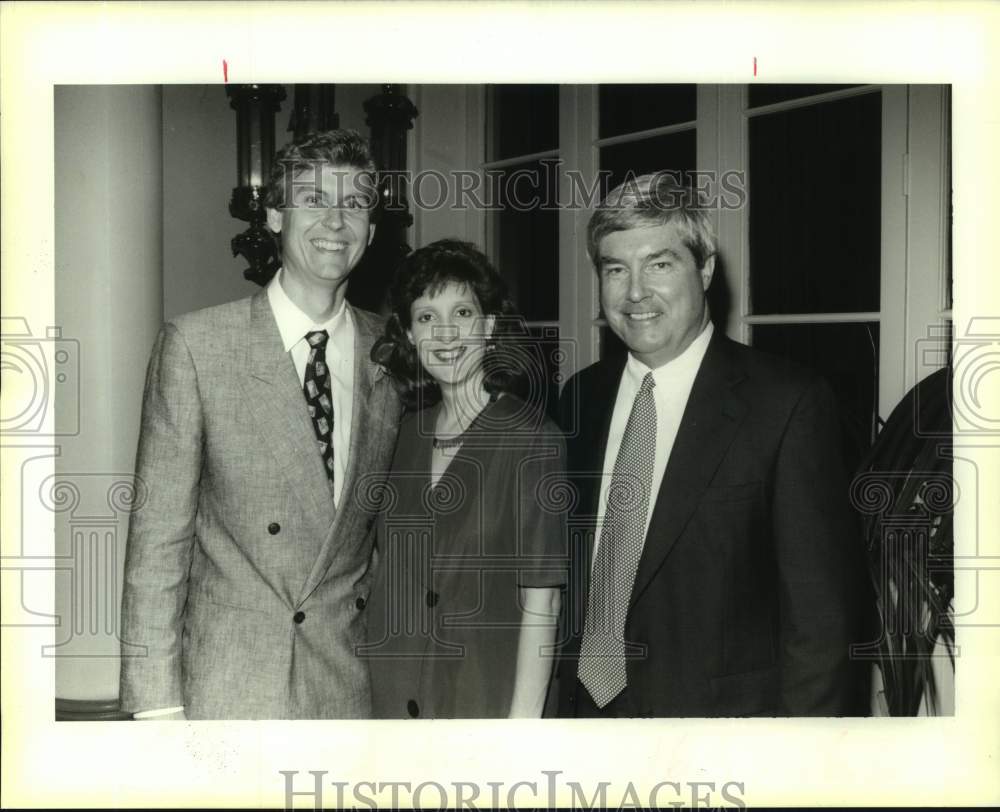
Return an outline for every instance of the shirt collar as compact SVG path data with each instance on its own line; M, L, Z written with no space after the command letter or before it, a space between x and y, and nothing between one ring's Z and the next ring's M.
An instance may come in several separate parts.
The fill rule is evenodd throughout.
M335 314L322 324L317 324L290 299L281 284L283 269L279 269L267 286L267 295L275 317L283 345L284 351L288 351L311 331L326 330L332 339L347 326L347 313L346 298L342 301L341 306Z
M681 354L662 366L652 369L629 353L626 364L626 376L637 391L646 374L652 372L656 386L655 391L662 395L686 381L692 384L703 359L714 331L714 325L710 321L702 331Z

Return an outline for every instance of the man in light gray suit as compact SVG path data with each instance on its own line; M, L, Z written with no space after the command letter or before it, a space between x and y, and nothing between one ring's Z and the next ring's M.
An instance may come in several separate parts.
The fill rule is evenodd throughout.
M372 500L364 498L372 474L388 468L402 406L390 381L370 359L370 349L383 328L379 318L346 303L347 280L373 237L374 167L366 142L354 132L330 131L285 148L277 155L266 199L268 226L281 237L283 266L264 290L246 299L180 316L165 324L155 342L147 376L136 470L149 496L132 517L126 554L122 620L121 707L139 718L239 719L362 718L371 714L367 664L355 656L354 646L363 640L372 561Z

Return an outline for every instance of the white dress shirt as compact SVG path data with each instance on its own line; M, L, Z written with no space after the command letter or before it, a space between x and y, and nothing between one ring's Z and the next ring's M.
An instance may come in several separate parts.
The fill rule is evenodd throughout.
M301 386L310 348L304 336L311 331L326 330L329 335L326 350L326 361L330 374L331 393L334 412L332 438L334 461L334 503L338 505L346 471L350 442L350 431L353 407L355 344L355 327L353 318L345 300L338 311L325 323L317 324L290 299L282 286L283 269L278 271L267 286L268 299L275 317L285 351L289 352ZM307 409L304 394L301 408Z
M655 383L653 390L657 419L655 460L644 534L648 532L650 521L667 464L694 381L703 359L713 332L711 321L686 349L676 358L664 365L652 370L629 353L619 385L611 421L603 467L594 546L595 557L601 538L607 503L607 494L628 419L637 393L646 374L652 372Z

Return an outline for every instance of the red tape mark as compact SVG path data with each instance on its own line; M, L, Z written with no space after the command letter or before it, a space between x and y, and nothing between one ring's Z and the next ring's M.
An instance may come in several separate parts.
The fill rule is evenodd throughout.
M223 66L224 82L228 83L228 64L226 60L223 60L222 63Z

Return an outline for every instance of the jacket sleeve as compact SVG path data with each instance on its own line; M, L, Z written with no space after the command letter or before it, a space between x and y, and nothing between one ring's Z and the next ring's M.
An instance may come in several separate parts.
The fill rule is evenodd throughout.
M868 582L861 541L850 506L834 394L824 382L818 380L806 389L791 415L777 454L772 500L775 552L778 576L781 640L781 694L786 713L792 716L820 715L835 716L863 714L863 665L851 659L850 646L860 642L862 613L867 597Z
M194 542L203 452L203 421L196 369L187 344L176 326L166 323L157 338L147 372L136 466L137 486L145 498L135 505L130 521L126 551L122 611L121 709L132 712L183 705L181 662L181 635Z
M548 424L535 435L530 458L518 466L518 500L517 555L522 562L518 572L518 584L523 587L564 587L567 581L567 559L566 511L571 500L566 474L565 443L561 433L555 425Z

